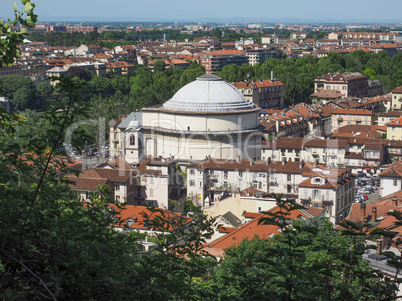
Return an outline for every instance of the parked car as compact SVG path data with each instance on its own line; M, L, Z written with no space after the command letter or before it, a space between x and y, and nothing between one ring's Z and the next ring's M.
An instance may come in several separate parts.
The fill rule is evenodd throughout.
M366 200L368 199L368 196L365 194L358 194L361 196Z
M361 202L360 203L364 201L366 199L361 195L357 195L355 196L355 200L356 204L357 202Z

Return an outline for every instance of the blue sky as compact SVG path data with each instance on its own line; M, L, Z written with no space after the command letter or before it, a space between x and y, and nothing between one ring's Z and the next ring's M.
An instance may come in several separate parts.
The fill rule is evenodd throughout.
M225 20L254 21L272 22L289 21L299 22L320 21L333 22L337 21L360 22L392 22L402 23L402 0L342 0L334 1L300 0L274 1L260 0L248 1L234 0L230 1L214 0L193 1L177 0L151 0L147 1L127 0L35 0L36 10L40 21L62 19L86 20L145 21L156 21L160 20L181 21ZM0 0L0 17L9 17L12 12L12 0Z

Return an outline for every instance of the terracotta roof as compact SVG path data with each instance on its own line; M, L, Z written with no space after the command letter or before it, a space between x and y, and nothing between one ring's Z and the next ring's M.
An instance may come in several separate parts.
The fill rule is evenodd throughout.
M374 116L374 113L368 110L362 109L350 109L352 110L346 109L338 108L333 111L334 116L335 115L361 115Z
M325 79L326 81L337 82L343 82L356 79L363 78L367 78L366 76L361 74L357 72L347 72L345 73L337 73L331 74L329 73L322 76L315 78L318 79Z
M93 192L98 191L97 186L103 185L107 185L111 187L112 188L114 188L114 186L108 179L104 178L93 178L77 177L73 175L68 176L68 180L74 182L74 183L69 184L69 187L74 190L84 191L88 191Z
M344 148L346 147L348 143L346 140L330 139L315 139L307 140L305 139L304 147L310 147L329 148Z
M237 88L256 88L269 87L280 86L284 86L284 84L278 80L275 79L271 80L265 80L251 81L235 82L231 84Z
M390 126L388 125L396 126L402 126L402 117L397 117L399 118L396 118L390 122L385 125Z
M381 150L383 146L384 145L380 142L382 141L376 141L374 142L367 142L364 147L365 150Z
M244 53L243 51L235 50L217 50L215 51L204 53L204 56L211 55L217 55L215 56L224 55L244 55Z
M153 230L146 226L146 221L150 219L156 218L160 218L162 216L159 211L153 212L149 210L146 206L142 206L126 205L120 209L116 206L111 204L110 206L111 210L118 213L117 217L119 218L120 222L125 222L115 224L114 227L123 227L126 225L127 219L131 219L133 222L131 229L146 230ZM164 212L163 218L172 221L180 221L185 225L193 220L184 216L180 213L177 213L161 209L157 209ZM169 232L175 229L171 225L165 224L162 228L167 228ZM145 219L144 215L149 216Z
M380 198L376 201L373 203L376 205L390 206L394 206L393 201L394 197L397 201L397 205L400 206L402 206L402 192L400 189L399 191L389 194Z
M321 89L316 92L312 94L311 93L311 97L324 98L330 98L335 99L343 97L343 95L340 91L336 90Z
M345 159L364 159L364 154L362 153L353 152L349 152L345 155Z
M401 94L402 92L402 87L396 87L395 89L390 92L392 93L396 93Z
M383 221L384 221L381 226L381 222L378 226L383 227L388 227L393 224L393 220L389 218L385 221L387 217L390 210L394 210L401 211L402 209L401 207L375 204L366 204L354 203L351 207L349 215L346 219L353 222L363 222L363 218L367 218L367 222ZM377 219L375 221L373 214L376 210ZM374 210L373 212L373 208L375 208Z
M393 111L389 111L382 114L378 115L378 117L401 117L402 115L402 111L398 111L394 110ZM402 91L402 86L401 89Z
M256 213L259 215L251 221L244 224L240 227L234 231L210 243L207 247L218 249L225 249L230 247L236 244L236 245L240 244L243 239L252 239L255 237L263 238L267 238L271 235L275 235L280 233L278 226L275 225L259 224L260 219L267 216L261 213ZM289 220L311 217L311 215L303 210L293 210L288 217ZM281 209L278 207L274 207L273 209L269 210L269 212L277 212Z
M402 177L402 163L401 161L397 161L399 162L396 162L391 165L378 175L381 177L395 177L399 178Z

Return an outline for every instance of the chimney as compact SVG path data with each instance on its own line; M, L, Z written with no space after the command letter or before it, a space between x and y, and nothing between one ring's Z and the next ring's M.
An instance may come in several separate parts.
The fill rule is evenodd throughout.
M392 205L394 206L398 206L398 200L396 195L395 194L392 198Z
M273 79L273 71L271 71L271 82Z
M373 207L372 210L372 222L375 222L377 219L377 211L376 207Z
M376 254L377 256L381 255L382 251L382 239L377 239L377 254Z
M240 162L240 156L238 154L236 157L236 161L237 163Z
M271 162L271 157L268 157L267 161L267 165L269 165Z
M304 160L301 160L299 164L299 168L302 169L304 165Z
M366 204L362 203L361 202L360 209L362 218L364 218L366 215Z

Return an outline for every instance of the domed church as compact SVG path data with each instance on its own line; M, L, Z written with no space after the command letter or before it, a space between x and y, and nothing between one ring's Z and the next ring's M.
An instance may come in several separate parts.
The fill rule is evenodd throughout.
M179 90L173 97L162 105L144 108L138 113L132 114L111 129L111 155L123 154L129 163L135 163L150 155L154 157L161 156L165 158L169 157L183 161L194 160L200 160L210 157L220 159L259 159L260 154L261 136L258 115L260 109L244 97L240 91L233 86L223 81L218 76L207 74L199 77Z

